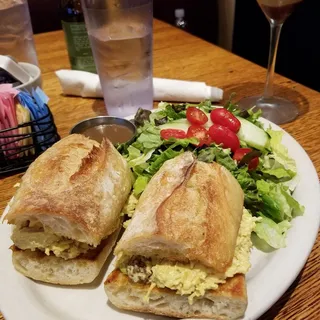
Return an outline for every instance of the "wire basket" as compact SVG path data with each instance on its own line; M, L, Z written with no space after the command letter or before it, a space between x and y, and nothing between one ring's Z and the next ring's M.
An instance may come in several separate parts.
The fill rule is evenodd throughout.
M0 131L0 174L1 176L23 171L27 169L30 164L42 153L48 148L60 139L60 137L57 131L52 114L48 106L47 108L48 113L44 116L32 121L19 124L18 126L6 129ZM31 128L31 132L27 134L19 134L19 128L29 127Z

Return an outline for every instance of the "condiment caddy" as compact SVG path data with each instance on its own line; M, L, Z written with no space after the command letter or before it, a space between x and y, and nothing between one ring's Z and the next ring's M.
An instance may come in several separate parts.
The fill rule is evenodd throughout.
M25 170L30 165L32 161L53 144L60 139L52 114L47 104L49 99L40 88L32 89L31 92L15 90L11 84L2 84L0 87L0 175L9 174Z

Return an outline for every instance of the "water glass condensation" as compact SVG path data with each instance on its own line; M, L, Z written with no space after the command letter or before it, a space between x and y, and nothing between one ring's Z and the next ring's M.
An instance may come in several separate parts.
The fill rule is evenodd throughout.
M38 60L34 44L33 33L30 17L29 9L27 0L0 0L0 55L9 55L19 62L27 62L38 66Z
M138 108L152 109L153 103L152 68L152 22L153 14L152 0L82 0L82 5L84 12L86 25L97 69L100 79L101 85L108 114L122 117L134 114Z

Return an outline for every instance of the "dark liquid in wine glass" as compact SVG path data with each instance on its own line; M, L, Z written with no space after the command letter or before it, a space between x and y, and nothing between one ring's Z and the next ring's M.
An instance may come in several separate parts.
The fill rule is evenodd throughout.
M273 20L280 22L286 20L287 17L290 16L296 7L298 5L303 1L301 0L293 0L292 2L288 1L284 2L285 1L278 1L278 3L276 6L274 1L270 1L267 0L263 1L258 1L261 8L264 12L266 16Z

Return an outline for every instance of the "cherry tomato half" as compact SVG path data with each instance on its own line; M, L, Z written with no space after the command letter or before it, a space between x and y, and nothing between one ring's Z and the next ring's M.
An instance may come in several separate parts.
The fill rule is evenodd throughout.
M167 140L171 138L182 139L186 138L186 134L183 130L175 129L163 129L160 131L160 135L162 139Z
M233 159L237 161L238 162L240 162L245 155L252 151L252 149L250 148L240 148L238 149L234 152Z
M236 134L228 128L224 126L217 124L213 124L209 129L209 134L213 142L217 144L222 144L223 149L224 148L230 148L234 153L240 147L240 143L238 138Z
M190 138L194 137L198 139L199 140L199 144L198 142L197 146L200 147L204 145L210 145L212 141L208 132L205 128L201 126L191 125L188 129L187 133L187 137Z
M201 125L205 124L208 120L208 118L206 114L201 110L195 107L188 107L186 113L186 117L189 122L193 125Z
M232 158L238 162L240 162L245 155L252 151L252 149L250 148L240 148L236 150ZM256 157L252 159L251 159L249 163L248 164L248 170L254 170L258 167L259 163L259 159L260 158Z
M254 158L249 162L248 166L248 170L254 170L258 167L259 163L259 159L260 158L256 157Z
M232 131L236 133L238 132L241 126L241 124L239 120L230 112L224 108L218 108L211 111L210 116L211 119L214 124L219 124L228 128Z

